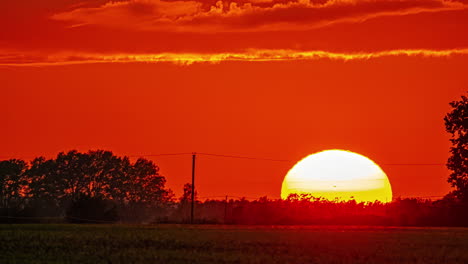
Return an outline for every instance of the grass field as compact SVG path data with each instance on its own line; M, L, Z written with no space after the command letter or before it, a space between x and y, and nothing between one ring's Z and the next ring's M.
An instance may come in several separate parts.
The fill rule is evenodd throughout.
M318 263L425 263L468 263L468 229L458 228L390 228L368 227L328 227L320 226L286 227L230 226L189 226L167 225L140 226L120 225L8 225L0 225L0 263L180 263Z

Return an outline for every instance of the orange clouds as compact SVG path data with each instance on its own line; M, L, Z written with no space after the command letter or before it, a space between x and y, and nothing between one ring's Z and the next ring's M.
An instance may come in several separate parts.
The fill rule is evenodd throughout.
M208 5L197 1L131 0L118 2L109 2L98 7L78 8L70 11L58 13L51 17L56 20L72 22L72 26L89 25L97 25L135 30L166 31L211 32L292 30L302 30L320 27L339 22L361 22L368 19L382 16L415 14L425 12L435 12L467 9L468 6L461 2L442 0L340 0L317 1L302 0L283 2L272 1L228 2L219 1L212 5Z
M239 0L232 1L204 0L173 1L151 0L72 0L66 3L56 0L46 0L39 2L32 0L0 0L0 25L4 25L0 35L0 62L4 65L106 62L139 61L166 61L186 63L205 61L241 60L246 61L273 60L295 60L324 58L339 59L359 59L408 53L414 51L418 54L441 54L457 52L468 48L468 1L430 0Z
M61 53L52 55L44 56L37 55L33 56L9 54L4 52L7 55L0 56L0 65L5 66L45 66L75 64L104 63L122 63L141 62L148 63L169 62L179 64L206 63L216 63L226 61L280 61L328 59L333 60L359 60L374 59L383 57L398 56L444 57L459 55L468 56L468 49L430 50L419 49L411 50L392 50L376 52L343 53L322 51L266 50L257 50L254 49L243 52L237 53L215 53L211 54L193 53L170 53L148 54L95 54L87 53L79 54L74 52L68 53Z
M120 27L123 26L131 27L149 25L156 22L163 23L182 17L197 14L200 10L202 3L190 1L172 1L172 2L156 0L131 0L133 1L113 2L108 2L99 7L88 7L80 8L67 12L54 15L52 18L59 20L70 20L82 22L84 24L92 24L111 25Z

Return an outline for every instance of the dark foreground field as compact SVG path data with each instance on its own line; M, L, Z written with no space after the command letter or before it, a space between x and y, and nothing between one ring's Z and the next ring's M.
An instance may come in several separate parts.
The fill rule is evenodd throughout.
M319 263L468 263L468 229L454 228L386 228L364 227L278 227L214 226L185 226L167 225L145 226L110 225L0 225L0 263L189 263Z

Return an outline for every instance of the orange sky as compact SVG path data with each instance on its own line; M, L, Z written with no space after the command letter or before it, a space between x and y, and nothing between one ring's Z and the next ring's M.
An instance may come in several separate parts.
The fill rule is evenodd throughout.
M295 160L317 151L333 148L348 149L367 156L379 163L390 178L395 196L438 196L449 192L445 166L396 166L384 164L405 163L446 163L449 147L448 136L444 130L443 117L449 109L448 103L466 92L468 84L468 1L416 0L347 0L293 1L245 0L234 2L196 1L124 0L119 1L95 0L5 0L0 4L0 75L2 102L0 106L0 158L28 158L39 155L53 156L60 151L105 148L122 155L186 152L201 152ZM197 189L201 197L223 195L279 198L282 178L294 163L244 160L199 156ZM190 181L190 156L153 157L168 180L168 186L180 196L183 184Z

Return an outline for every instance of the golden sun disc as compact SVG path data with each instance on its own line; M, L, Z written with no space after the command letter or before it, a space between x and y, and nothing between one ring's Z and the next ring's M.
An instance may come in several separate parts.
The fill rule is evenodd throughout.
M374 162L365 156L349 151L334 149L336 150L327 150L310 155L300 161L290 169L283 181L281 192L281 197L285 199L292 194L308 194L316 198L320 197L329 200L338 200L342 201L355 200L358 202L372 202L376 201L385 202L390 202L392 199L392 192L390 183L387 176L381 168Z

